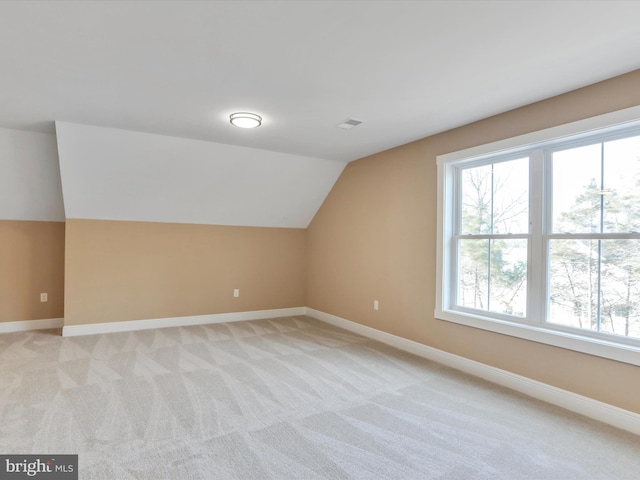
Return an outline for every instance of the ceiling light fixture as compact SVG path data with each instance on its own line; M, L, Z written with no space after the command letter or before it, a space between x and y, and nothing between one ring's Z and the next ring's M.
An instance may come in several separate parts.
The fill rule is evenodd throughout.
M255 128L261 125L262 117L256 114L245 112L238 112L230 115L230 123L237 127L244 128Z

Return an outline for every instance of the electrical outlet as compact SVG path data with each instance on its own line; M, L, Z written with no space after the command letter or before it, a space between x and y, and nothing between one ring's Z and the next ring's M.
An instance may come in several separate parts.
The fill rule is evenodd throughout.
M40 296L40 302L48 302L48 293L41 293Z
M233 294L234 297L237 298L238 298L240 294L240 290L238 289L234 289Z
M379 310L379 302L378 300L374 300L373 305L374 310Z

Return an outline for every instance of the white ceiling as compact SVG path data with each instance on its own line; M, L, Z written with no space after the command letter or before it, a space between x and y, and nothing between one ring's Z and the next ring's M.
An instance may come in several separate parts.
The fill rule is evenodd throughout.
M594 1L214 1L122 1L19 2L0 1L0 127L53 133L55 120L111 127L216 142L319 158L349 161L507 110L640 68L640 2ZM228 114L246 109L264 116L264 126L248 132L229 125ZM352 130L341 130L335 126L351 116L365 123Z

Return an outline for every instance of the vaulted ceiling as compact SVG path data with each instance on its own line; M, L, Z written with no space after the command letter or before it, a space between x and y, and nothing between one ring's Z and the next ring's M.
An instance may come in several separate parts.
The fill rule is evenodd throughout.
M141 204L170 190L179 191L184 168L202 167L201 176L222 178L242 192L253 182L249 170L276 189L298 161L300 187L289 195L289 202L301 207L287 219L267 222L298 226L308 221L342 168L338 165L328 177L316 173L330 162L344 163L370 154L640 68L640 1L324 1L6 1L0 2L0 127L55 134L55 122L138 132L138 141L165 144L168 137L181 138L189 159L163 158L161 170L148 170L149 158L108 148L85 165L76 157L61 160L65 191L66 217L99 218L110 216L123 219L137 210L142 221L161 217ZM230 188L217 190L219 195L192 195L191 202L175 208L174 218L192 221L183 211L200 210L196 203L233 205L238 201ZM264 116L263 126L253 130L236 129L228 121L229 113L248 110ZM254 214L240 215L259 204L277 207L282 200L263 189L234 212L251 224ZM144 178L157 179L160 171L167 177L121 200L114 195L124 183L144 185ZM111 181L97 190L105 197L91 202L80 196L82 182ZM79 127L67 128L66 145L80 145ZM364 122L349 131L336 126L350 117ZM226 213L202 214L203 221L224 221ZM193 152L206 150L217 159L209 164ZM117 175L123 158L127 158L126 177ZM254 169L267 162L273 167L263 172ZM97 153L98 145L82 147ZM111 135L116 130L102 130L101 135ZM202 148L201 141L214 144Z
M57 144L66 217L70 218L271 227L306 228L346 164L337 161L181 138L60 122L56 122Z

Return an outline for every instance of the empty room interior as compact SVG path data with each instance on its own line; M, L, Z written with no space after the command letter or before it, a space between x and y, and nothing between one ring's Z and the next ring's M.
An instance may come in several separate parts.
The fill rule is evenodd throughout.
M0 414L0 456L25 456L22 464L0 459L0 478L36 457L55 463L55 455L78 456L73 478L89 479L632 479L640 472L640 27L640 1L308 1L5 1L0 3Z

